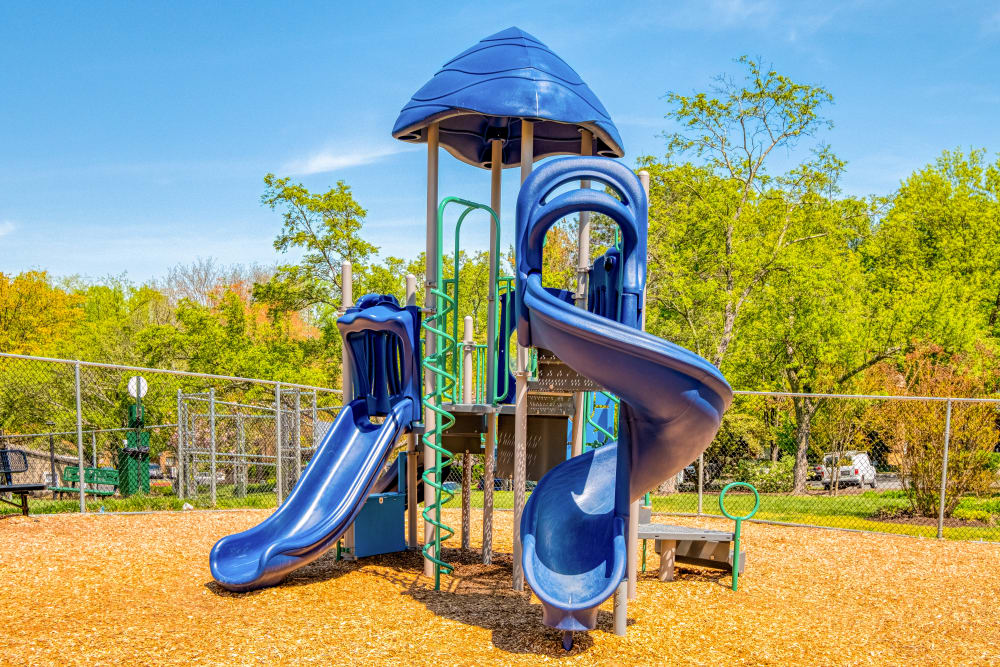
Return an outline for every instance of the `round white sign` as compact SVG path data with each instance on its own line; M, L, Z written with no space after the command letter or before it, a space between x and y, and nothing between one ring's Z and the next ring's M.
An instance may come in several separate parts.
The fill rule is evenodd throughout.
M134 398L141 398L146 395L148 388L148 383L142 376L132 376L127 383L128 394Z

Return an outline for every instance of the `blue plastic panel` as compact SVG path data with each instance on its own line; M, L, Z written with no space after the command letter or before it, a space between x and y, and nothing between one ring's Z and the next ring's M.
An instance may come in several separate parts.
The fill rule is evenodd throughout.
M369 495L354 523L354 555L358 558L386 553L391 553L405 550L404 519L406 500L405 493L392 492Z

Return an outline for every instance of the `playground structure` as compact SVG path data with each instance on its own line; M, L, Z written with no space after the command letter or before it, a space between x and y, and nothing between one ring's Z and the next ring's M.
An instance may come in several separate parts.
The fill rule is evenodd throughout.
M713 438L733 393L716 368L695 354L643 332L648 178L611 159L625 155L618 133L604 107L575 72L536 38L513 27L486 38L445 65L403 108L392 132L397 139L427 144L426 276L423 309L416 307L415 280L408 280L405 307L390 297L368 294L350 308L350 266L344 266L344 313L338 323L344 343L345 406L323 438L291 494L273 515L256 527L218 541L209 557L214 578L229 591L245 591L279 583L288 573L338 546L377 489L396 442L406 435L407 446L397 466L397 488L409 514L408 546L417 548L417 471L422 466L424 573L440 587L441 576L452 571L441 545L457 531L442 520L442 507L452 495L442 477L454 454L484 453L482 561L492 562L493 485L499 469L509 465L514 491L513 589L523 590L526 579L544 606L543 622L564 632L564 647L571 648L573 632L595 628L598 605L615 595L615 629L624 634L626 600L637 596L639 498L696 459ZM472 322L456 311L462 284L458 261L462 226L472 213L486 218L490 233L486 342L474 342ZM579 215L577 283L574 292L543 287L541 276L544 235L556 221ZM491 171L490 205L438 194L438 157L442 147L461 161ZM516 276L500 276L501 169L519 166L522 186L517 201ZM621 242L590 263L590 213L603 214L618 226ZM453 276L444 273L444 216L456 209ZM401 512L386 512L372 520L389 533L404 530ZM600 434L602 447L583 451L588 432ZM601 419L595 407L596 391L608 399ZM468 547L468 511L463 511L462 545ZM463 510L469 501L469 474L463 474ZM535 160L558 155L576 156L553 159L533 172ZM526 502L528 472L539 484ZM517 344L511 360L509 339L517 331Z

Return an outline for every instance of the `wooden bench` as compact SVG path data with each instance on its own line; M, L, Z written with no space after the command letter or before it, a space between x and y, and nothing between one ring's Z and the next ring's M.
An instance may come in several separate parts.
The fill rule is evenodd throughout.
M692 564L732 572L733 566L733 542L734 536L732 532L651 523L651 514L649 508L641 508L640 513L638 538L644 540L654 540L655 551L660 554L660 565L658 573L660 581L673 581L676 563ZM746 561L745 550L739 554L739 574L744 572Z
M0 501L19 508L24 516L29 516L27 496L34 491L42 491L46 488L44 484L13 484L12 474L27 472L27 454L21 450L0 449L0 493L9 493L20 496L20 502L16 503L1 497Z
M112 468L104 468L84 467L84 494L98 496L114 496L119 482L118 470ZM61 495L67 493L79 494L80 490L76 485L80 483L79 466L67 466L62 473L62 486L54 486L48 489ZM110 486L110 489L97 488L100 486Z

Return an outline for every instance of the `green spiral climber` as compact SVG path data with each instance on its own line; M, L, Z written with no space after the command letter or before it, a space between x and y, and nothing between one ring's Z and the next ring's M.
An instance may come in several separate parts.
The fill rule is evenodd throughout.
M425 521L433 526L435 535L433 542L426 543L423 548L424 556L435 564L435 589L440 589L440 573L450 573L454 568L441 559L441 543L454 534L454 530L441 521L441 507L455 495L444 487L442 479L444 467L452 460L450 453L440 445L442 433L454 424L455 418L441 407L444 397L455 388L456 377L447 371L447 357L456 340L446 332L445 324L448 314L455 310L455 302L444 290L430 288L436 304L435 312L424 320L422 326L428 337L435 336L435 354L425 356L422 362L423 368L434 376L434 390L423 395L423 406L434 413L434 424L428 424L422 439L423 445L435 452L435 464L433 468L424 470L422 480L436 491L433 503L425 497L425 507L422 514Z
M441 406L446 400L455 403L459 398L459 382L458 359L459 355L457 306L459 291L459 237L463 223L471 212L480 211L487 212L494 227L496 242L492 250L495 257L499 257L500 224L498 215L488 206L455 197L447 197L438 205L435 267L440 286L428 285L434 312L428 313L422 324L426 341L434 341L434 354L424 354L422 368L433 377L432 390L425 392L422 403L426 409L433 413L433 423L427 423L422 440L424 447L435 452L435 466L425 470L421 479L434 490L434 499L425 498L424 520L434 527L434 540L424 545L423 555L435 565L435 588L440 589L440 573L452 573L453 567L441 558L441 544L456 532L441 520L441 507L455 495L443 486L443 472L453 459L449 451L441 446L443 433L455 423L455 417ZM455 233L454 276L449 279L444 279L443 230L444 211L451 203L464 207L457 220ZM497 268L495 262L490 277L493 285L497 283ZM490 403L494 402L494 392L487 388L485 400ZM494 352L494 359L485 359L485 364L492 364L495 371L498 363Z

